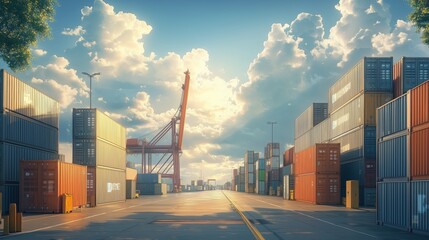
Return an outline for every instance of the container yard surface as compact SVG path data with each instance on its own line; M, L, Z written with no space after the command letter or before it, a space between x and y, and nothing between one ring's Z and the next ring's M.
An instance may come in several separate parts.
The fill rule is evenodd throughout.
M427 236L376 225L375 220L375 211L371 209L360 210L348 209L336 206L317 206L300 202L283 200L282 198L226 191L204 191L188 193L172 194L160 196L146 196L124 202L84 209L68 214L25 215L23 219L23 232L0 237L0 239L140 239L255 239L235 208L242 212L249 221L262 235L266 239L345 239L349 240L374 239L403 239L424 240ZM232 201L230 203L226 196Z

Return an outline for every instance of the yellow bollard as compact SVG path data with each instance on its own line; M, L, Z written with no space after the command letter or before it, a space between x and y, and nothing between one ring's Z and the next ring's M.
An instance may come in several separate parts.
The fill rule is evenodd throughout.
M16 203L11 203L9 207L9 232L11 233L15 233L16 231Z
M18 214L17 212L16 219L16 232L22 232L22 214L20 211Z
M4 216L3 220L4 219L3 235L9 235L9 216Z

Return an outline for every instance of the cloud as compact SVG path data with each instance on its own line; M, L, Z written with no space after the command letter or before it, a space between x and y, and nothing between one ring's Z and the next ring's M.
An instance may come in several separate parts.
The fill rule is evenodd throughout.
M81 36L86 33L86 29L85 31L82 26L77 26L77 27L73 29L69 28L64 29L62 32L63 35L74 36Z
M46 51L42 49L31 49L33 55L38 56L43 56L47 54L47 51Z

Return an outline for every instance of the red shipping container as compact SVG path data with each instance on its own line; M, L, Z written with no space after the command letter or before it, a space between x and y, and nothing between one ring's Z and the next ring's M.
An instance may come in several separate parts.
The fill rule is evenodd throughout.
M294 150L295 148L293 147L289 149L284 152L283 157L283 166L286 166L292 164L294 160Z
M295 176L295 199L298 201L309 202L315 204L320 204L335 205L340 204L340 178L339 174L314 174L304 174Z
M87 183L86 187L87 193L87 202L91 208L96 206L96 167L92 167L88 166L87 169Z
M425 128L429 127L429 82L426 82L422 84L411 90L411 126L413 129L419 126L419 129ZM420 126L422 125L427 125L425 126Z
M418 131L413 131L411 134L411 164L410 162L411 168L411 178L414 180L429 180L429 128L425 128L427 129L422 129Z
M374 160L369 160L367 159L364 161L365 165L365 175L364 173L365 182L364 184L365 188L376 188L376 169L375 164L376 166L376 161Z
M340 173L340 143L328 143L326 144L317 144L296 154L295 155L294 173L297 175L311 173Z
M78 207L85 206L87 201L87 193L86 189L87 181L87 167L75 164L68 163L57 160L22 160L20 167L20 210L24 212L55 213L62 213L62 195L66 193L72 195L73 207Z

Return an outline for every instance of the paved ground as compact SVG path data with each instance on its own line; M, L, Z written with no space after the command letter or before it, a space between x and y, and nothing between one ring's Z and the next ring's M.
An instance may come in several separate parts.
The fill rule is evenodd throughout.
M0 237L2 239L148 239L254 239L249 229L221 191L208 191L202 192L171 194L164 196L146 196L125 202L79 210L69 214L25 215L23 222L23 232ZM423 240L429 237L375 225L375 212L371 210L350 210L343 207L319 206L291 201L285 201L278 197L263 196L225 191L224 193L231 199L238 209L242 211L266 239L340 239L344 240L363 239L404 239Z

